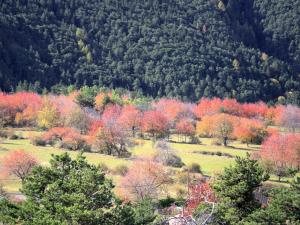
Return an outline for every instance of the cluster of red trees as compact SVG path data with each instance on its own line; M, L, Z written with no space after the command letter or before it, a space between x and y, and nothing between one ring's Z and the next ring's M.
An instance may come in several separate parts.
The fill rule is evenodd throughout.
M278 125L286 128L290 131L296 131L300 126L300 109L295 106L268 106L264 103L239 103L233 99L223 99L215 98L211 99L203 98L197 104L187 103L174 99L163 98L157 101L149 102L144 102L125 96L116 97L113 93L100 92L94 99L94 107L80 107L77 103L77 91L67 96L62 95L58 96L41 96L35 93L22 92L13 94L0 93L0 126L37 126L47 129L58 127L68 127L74 129L71 133L78 140L84 139L95 149L108 154L121 155L126 151L126 147L131 144L130 137L135 137L137 133L142 136L147 135L154 138L176 134L183 140L194 140L194 136L214 137L219 139L225 146L230 139L237 139L245 143L261 143L264 139L272 134L267 125ZM63 140L70 142L70 137Z
M293 174L293 172L299 171L300 167L300 134L296 134L292 133L286 134L275 133L264 141L259 155L263 161L267 169L276 174L279 179L284 176Z

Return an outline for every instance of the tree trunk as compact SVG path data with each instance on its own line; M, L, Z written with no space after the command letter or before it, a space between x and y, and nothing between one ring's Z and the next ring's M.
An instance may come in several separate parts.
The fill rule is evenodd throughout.
M224 137L223 141L224 139L224 146L227 147L227 139L229 138L225 137Z

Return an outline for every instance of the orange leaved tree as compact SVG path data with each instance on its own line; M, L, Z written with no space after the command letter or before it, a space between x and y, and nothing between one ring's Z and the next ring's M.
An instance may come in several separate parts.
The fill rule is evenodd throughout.
M38 164L37 160L32 154L28 153L23 150L16 150L11 152L7 155L1 160L1 165L2 171L6 174L10 175L14 175L21 179L23 182L25 178L30 172L31 172L32 168Z

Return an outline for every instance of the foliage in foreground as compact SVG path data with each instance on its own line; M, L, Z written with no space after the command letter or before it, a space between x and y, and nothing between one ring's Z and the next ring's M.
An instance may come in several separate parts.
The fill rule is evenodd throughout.
M134 212L131 206L127 204L123 204L113 195L112 190L113 186L110 180L106 179L103 172L96 166L88 164L84 157L80 154L76 160L72 160L68 154L64 154L59 156L53 156L50 162L51 166L47 168L40 166L35 167L30 175L26 177L23 183L22 192L27 198L24 202L17 204L11 203L4 199L1 200L0 209L1 207L0 221L15 224L33 225L44 224L42 225L80 224L127 225L135 224L134 219Z
M300 183L298 179L292 183L290 188L282 187L271 190L268 194L268 201L267 205L263 205L255 195L255 193L262 184L268 177L256 160L253 160L248 157L246 158L236 158L236 165L226 168L223 174L219 175L213 185L218 201L212 224L224 224L229 225L238 224L242 225L259 224L263 225L274 224L300 224Z

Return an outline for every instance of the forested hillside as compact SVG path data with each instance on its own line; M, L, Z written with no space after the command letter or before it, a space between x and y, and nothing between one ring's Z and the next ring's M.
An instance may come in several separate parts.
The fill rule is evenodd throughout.
M17 85L40 91L44 88L50 89L54 85L59 84L64 85L75 84L78 88L83 85L93 85L117 88L121 87L155 97L166 96L173 96L188 100L196 100L203 96L233 97L240 101L275 101L279 98L281 102L300 103L300 15L300 1L294 0L203 0L102 0L13 0L2 0L0 6L0 88L5 91L14 91Z

